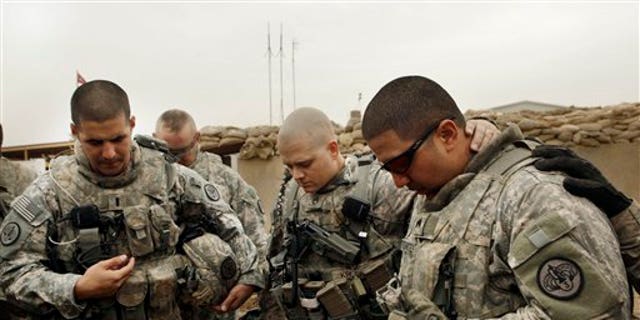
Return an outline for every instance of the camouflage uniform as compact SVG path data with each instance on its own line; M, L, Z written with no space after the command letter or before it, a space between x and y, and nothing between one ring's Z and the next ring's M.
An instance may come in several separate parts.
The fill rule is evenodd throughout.
M346 239L357 243L361 241L359 262L353 265L342 264L330 259L328 255L313 249L313 243L303 254L298 263L298 277L303 279L328 282L344 279L350 280L357 276L362 276L361 272L379 261L384 262L388 272L392 274L391 254L402 239L408 222L408 217L415 194L406 188L400 189L396 188L389 173L381 170L379 164L370 159L359 167L359 161L364 160L351 156L346 156L344 168L324 187L313 194L305 193L294 180L289 181L286 187L282 213L274 210L272 238L269 251L271 255L281 253L293 240L293 236L286 227L287 223L294 220L291 202L298 202L297 222L309 220L331 233L335 233ZM342 211L344 202L348 195L352 197L358 183L358 168L367 171L366 185L364 189L371 207L370 214L372 218L365 222L357 221L344 215ZM374 291L376 285L363 280L367 291ZM366 240L358 239L357 235L364 231L367 235ZM363 313L358 318L368 318ZM375 292L369 292L370 296L375 296Z
M229 204L238 217L244 228L245 234L249 237L256 247L258 251L259 265L261 271L265 273L267 269L266 256L267 238L264 226L264 215L258 195L254 188L245 182L238 173L223 163L221 159L218 155L208 152L198 151L196 159L189 167L195 171L210 182L216 185L222 199ZM201 319L216 318L233 319L234 311L224 315L213 314L205 310L200 310L197 317ZM197 316L194 314L190 314L190 319Z
M223 200L230 205L233 210L237 215L243 226L246 234L258 249L259 256L263 261L266 254L267 238L264 226L264 215L258 195L254 188L245 182L239 174L229 167L223 164L221 159L218 155L207 152L198 151L197 158L189 167L195 171L210 182L217 186Z
M527 142L523 142L519 129L511 127L471 160L465 172L447 183L432 200L422 197L417 200L407 235L403 241L400 279L403 301L395 307L407 310L409 314L395 311L391 317L440 319L457 315L458 319L478 318L531 319L576 319L605 318L626 319L630 317L628 288L617 240L605 215L586 199L572 196L561 186L564 176L560 173L540 172L533 167ZM392 295L385 300L393 307Z
M257 253L255 247L243 232L242 226L227 204L222 201L216 189L190 169L167 163L160 152L140 147L134 143L132 147L132 161L130 167L118 177L102 177L91 171L87 160L78 147L76 156L63 157L53 160L49 173L41 176L14 202L14 206L0 228L0 289L4 290L8 301L30 312L29 317L40 317L48 319L61 316L67 318L116 319L116 312L122 318L145 318L138 312L145 311L147 319L180 319L180 313L176 306L178 296L177 269L184 266L184 256L175 253L180 231L189 223L199 221L206 217L217 235L229 244L235 254L240 283L263 287L263 278L257 270ZM133 272L114 297L96 300L76 301L74 297L74 285L84 270L96 261L123 254L137 258ZM93 204L100 210L101 229L103 220L110 222L107 234L100 234L99 245L89 248L82 244L92 243L93 230L78 226L70 212L82 205ZM192 243L189 250L201 250L203 243ZM199 294L203 290L209 293L220 288L198 287Z
M21 194L32 181L37 177L37 173L28 167L12 161L4 157L0 157L0 223L9 210L10 205L14 198Z
M633 202L630 206L615 216L611 218L611 222L616 232L620 245L623 260L625 264L629 280L637 292L640 292L640 207L637 202Z

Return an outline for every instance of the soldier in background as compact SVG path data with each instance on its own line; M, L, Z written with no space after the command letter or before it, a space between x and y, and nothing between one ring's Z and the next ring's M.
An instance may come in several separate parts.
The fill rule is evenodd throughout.
M199 142L200 134L196 127L195 121L187 112L177 109L164 111L157 120L153 136L166 142L170 153L176 157L179 163L195 171L208 181L216 186L223 200L228 203L237 215L244 228L245 232L254 244L258 250L258 257L262 271L266 272L266 254L267 238L264 226L264 215L258 195L254 188L245 182L237 172L224 164L219 156L212 153L201 151ZM233 318L233 314L227 314L226 318Z
M565 175L555 172L542 172L535 168L531 150L538 144L524 139L517 127L509 127L482 151L475 155L468 152L470 141L463 133L465 121L454 101L443 88L431 80L416 75L397 79L384 86L367 106L363 121L363 135L398 187L408 187L423 195L416 202L407 234L403 241L403 253L397 287L391 283L379 296L381 302L393 311L391 318L428 319L467 318L544 319L582 319L601 318L628 319L630 302L624 269L616 237L604 214L592 203L585 199L572 196L562 187Z
M37 176L37 172L29 167L12 161L4 157L0 156L0 224L9 211L10 205L14 198L21 194L26 188ZM3 141L3 131L1 123L0 126L0 155Z
M161 152L141 147L130 138L136 119L130 115L128 96L120 87L109 81L95 80L76 88L71 100L72 132L76 139L75 156L55 158L47 175L42 175L18 198L0 228L0 288L5 294L7 300L23 318L110 319L180 319L178 300L194 305L229 311L237 307L256 289L262 288L264 280L257 267L257 252L230 207L222 200L216 188L190 169L167 162Z
M334 319L386 319L386 314L375 302L375 293L391 276L397 268L397 255L400 239L404 235L415 193L405 188L396 189L389 174L381 170L372 157L343 156L340 152L333 126L325 114L315 108L299 108L288 116L281 127L278 136L278 149L287 171L293 179L285 183L272 218L273 224L269 251L270 261L273 269L270 277L273 299L263 298L263 318L274 319L303 317L316 319L328 316ZM480 120L478 126L469 125L470 133L475 133L479 148L483 139L489 140L497 130L488 122Z

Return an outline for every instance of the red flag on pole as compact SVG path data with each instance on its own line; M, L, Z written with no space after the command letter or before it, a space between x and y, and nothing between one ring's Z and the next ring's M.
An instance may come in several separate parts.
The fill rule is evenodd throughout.
M85 83L86 83L86 81L82 75L77 71L76 72L76 86L78 87Z

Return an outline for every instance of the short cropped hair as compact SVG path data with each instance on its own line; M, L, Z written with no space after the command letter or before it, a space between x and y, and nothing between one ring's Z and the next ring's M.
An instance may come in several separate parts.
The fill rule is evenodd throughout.
M85 83L76 89L71 98L71 112L72 120L75 125L80 125L80 121L104 121L112 119L123 113L127 121L130 117L130 106L128 97L126 93L121 87L114 83L106 80L94 80Z
M300 139L304 139L315 147L323 146L333 140L337 140L334 127L327 115L317 108L307 107L298 108L290 113L284 121L279 130L278 137L279 143L285 141L290 141Z
M185 111L178 109L171 109L162 113L158 119L156 123L156 132L159 132L164 127L168 128L171 132L178 132L188 125L194 130L196 130L196 126L195 122L193 118L190 114Z
M380 89L368 105L363 116L362 130L364 138L368 140L377 136L389 130L393 130L400 138L408 140L416 139L423 134L426 127L445 119L453 119L459 126L464 127L465 122L462 114L455 102L445 89L435 82L422 76L407 76L393 80Z

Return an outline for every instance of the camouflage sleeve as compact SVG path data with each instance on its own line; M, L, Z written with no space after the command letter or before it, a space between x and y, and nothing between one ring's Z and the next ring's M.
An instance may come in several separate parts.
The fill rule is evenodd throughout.
M37 172L26 165L18 164L18 170L16 179L15 183L16 187L16 196L22 193L37 177Z
M240 175L231 169L225 166L223 175L228 187L230 190L230 197L229 204L237 215L244 228L245 232L257 248L259 258L265 262L267 246L267 237L264 225L264 213L262 209L260 200L255 189L244 181Z
M612 218L611 221L618 238L622 255L630 282L637 291L640 292L640 208L637 202L633 202L631 206Z
M391 174L385 171L380 169L379 165L373 164L369 174L369 190L373 193L372 198L372 213L375 225L377 231L384 235L394 234L400 237L404 236L409 218L412 206L416 193L406 188L397 188L394 183Z
M82 276L70 273L60 274L49 270L46 266L48 259L46 252L48 222L52 217L51 212L46 204L44 194L38 185L33 185L25 191L23 195L17 198L12 209L0 228L0 289L5 294L7 301L36 314L47 314L55 309L66 318L78 317L86 305L75 302L74 289L76 281Z
M184 189L180 204L183 209L183 214L190 216L204 214L209 218L211 218L217 235L229 244L237 256L241 273L239 283L250 285L260 288L264 288L264 277L261 268L256 247L245 233L244 229L238 218L229 205L221 199L220 193L216 187L202 178L201 176L186 167L178 166L178 171L181 176L180 180ZM195 214L191 211L197 211Z
M503 317L510 319L583 319L602 318L629 319L629 293L623 265L616 238L605 215L586 199L578 198L567 193L562 186L563 175L543 175L532 169L521 171L505 186L498 209L498 226L505 233L505 238L496 240L495 248L507 248L508 252L503 258L511 268L527 306Z

